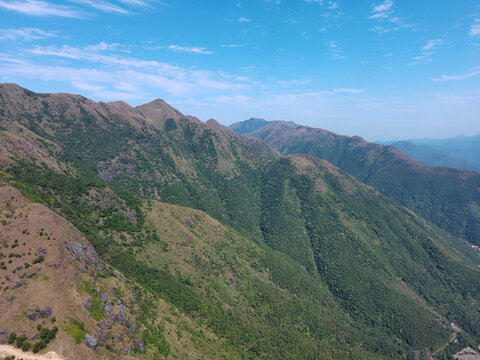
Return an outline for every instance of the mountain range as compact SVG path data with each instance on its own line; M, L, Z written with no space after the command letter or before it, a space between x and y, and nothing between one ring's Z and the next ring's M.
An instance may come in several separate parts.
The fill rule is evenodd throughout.
M136 108L122 102L95 102L79 95L35 93L14 84L0 84L0 272L0 341L30 352L54 352L62 359L132 358L237 359L444 359L463 348L480 344L480 253L473 244L478 243L478 175L472 172L422 165L391 146L385 147L315 129L284 122L247 124L249 137L242 134L242 126L227 128L212 119L205 123L192 116L186 116L160 99Z
M231 127L247 136L259 138L283 155L290 154L308 154L327 160L366 184L372 186L385 195L415 212L431 222L453 234L461 237L474 244L480 244L480 174L462 169L428 166L410 157L396 147L370 143L357 136L350 137L336 134L326 130L297 125L291 122L276 121L270 122L262 122L263 126L258 127L258 119L253 119L231 125ZM256 130L247 133L251 122L256 125Z
M386 145L392 145L398 148L410 156L423 163L434 166L444 166L467 169L473 171L480 172L480 134L472 137L461 136L445 139L424 139L406 140L380 143Z

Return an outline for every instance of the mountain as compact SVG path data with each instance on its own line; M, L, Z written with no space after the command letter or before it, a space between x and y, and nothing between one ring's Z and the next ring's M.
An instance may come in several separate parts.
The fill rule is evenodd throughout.
M385 145L394 145L416 159L427 164L437 166L448 166L467 169L475 171L480 171L480 134L471 137L459 136L453 138L441 139L416 139L400 141L386 142L379 142Z
M0 334L34 334L27 313L36 306L52 306L53 298L63 299L63 294L81 309L67 309L57 322L58 333L43 351L54 351L66 358L118 357L124 346L115 339L100 338L103 321L111 321L104 306L111 300L117 315L118 299L125 308L125 326L111 330L115 336L137 324L137 333L123 339L135 358L230 359L408 359L452 354L463 347L480 344L479 303L480 253L467 242L442 230L324 160L308 155L266 156L247 140L210 120L207 125L193 116L164 117L165 103L154 103L135 108L121 102L97 103L77 95L34 93L10 83L0 85L0 172L2 189L17 188L27 205L58 219L58 229L74 228L86 249L91 245L105 269L87 268L84 281L55 287L62 271L73 277L77 260L65 251L63 267L48 266L48 273L36 279L50 289L49 301L37 304L28 295L17 307L18 292L33 285L12 289L17 262L31 262L27 249L49 248L67 249L68 236L54 236L56 227L37 230L38 222L19 223L27 210L8 203L10 192L3 197L0 226L7 227L9 236L1 254L12 263L3 260ZM97 353L82 342L88 339L84 330L97 339ZM82 344L63 350L62 346L78 338ZM23 320L4 327L4 318ZM16 237L23 248L14 256ZM2 299L17 295L13 303Z
M292 128L291 123L279 122L270 123L259 129L246 135L256 137L264 141L282 154L307 154L325 159L352 175L362 182L374 187L385 195L407 207L431 222L455 235L466 239L474 244L480 244L480 174L466 170L441 167L431 167L418 162L393 146L386 146L370 143L357 136L352 137L340 135L321 129L317 129L298 125Z
M440 166L464 169L480 172L480 163L476 163L453 157L431 147L427 145L418 144L408 141L399 141L388 144L394 146L413 158L427 165L436 166Z

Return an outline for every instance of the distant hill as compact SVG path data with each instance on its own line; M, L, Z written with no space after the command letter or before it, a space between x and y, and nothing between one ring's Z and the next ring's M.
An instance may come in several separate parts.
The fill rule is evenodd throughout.
M443 150L438 150L428 145L407 141L400 141L389 144L396 147L413 158L425 164L433 166L442 166L470 170L480 172L480 163L477 163L454 157L441 152Z
M437 166L447 166L467 169L475 171L480 171L480 134L471 137L459 136L453 138L441 139L417 139L388 142L379 142L380 144L389 145L394 145L416 159L427 164Z
M282 154L309 154L329 161L363 182L374 187L387 196L397 201L442 228L475 244L480 244L480 183L480 174L465 170L443 167L432 167L415 160L393 146L386 146L370 143L357 136L350 137L336 134L326 130L297 125L280 121L266 123L263 127L244 135L256 137L264 141ZM230 127L240 127L243 125L235 124Z

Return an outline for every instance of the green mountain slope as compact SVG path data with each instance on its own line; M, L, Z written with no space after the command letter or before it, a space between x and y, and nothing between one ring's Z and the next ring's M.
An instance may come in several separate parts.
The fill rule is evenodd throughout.
M20 189L27 196L48 206L76 226L107 264L141 288L145 295L169 304L175 317L152 314L149 306L141 307L145 325L143 339L151 352L162 350L161 333L179 358L193 346L198 358L335 358L413 358L417 351L424 356L441 347L456 331L461 345L480 343L479 312L479 255L469 244L439 229L325 161L309 156L299 155L268 159L218 125L210 126L193 117L164 117L166 107L151 103L136 109L122 103L96 103L81 97L64 94L36 94L13 85L2 85L1 89L0 138L9 140L1 143L0 159L4 181ZM178 334L180 318L188 324L188 336ZM158 329L163 327L178 333L169 337Z
M414 160L393 146L385 146L369 143L357 136L351 137L338 135L325 130L301 126L292 127L290 123L274 122L246 135L257 137L266 142L282 154L307 154L325 159L356 177L360 181L374 187L387 196L407 207L431 222L457 236L463 237L474 244L480 244L480 174L460 169L430 167Z

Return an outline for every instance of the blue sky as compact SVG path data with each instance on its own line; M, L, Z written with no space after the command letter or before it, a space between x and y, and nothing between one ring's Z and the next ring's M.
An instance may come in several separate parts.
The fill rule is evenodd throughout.
M160 97L183 112L206 120L212 117L225 124L246 119L252 116L273 120L288 120L349 135L359 135L371 140L387 140L405 138L446 137L480 133L480 1L466 0L294 0L220 1L152 0L0 0L0 82L14 82L37 92L73 92L100 101L123 100L135 106Z

